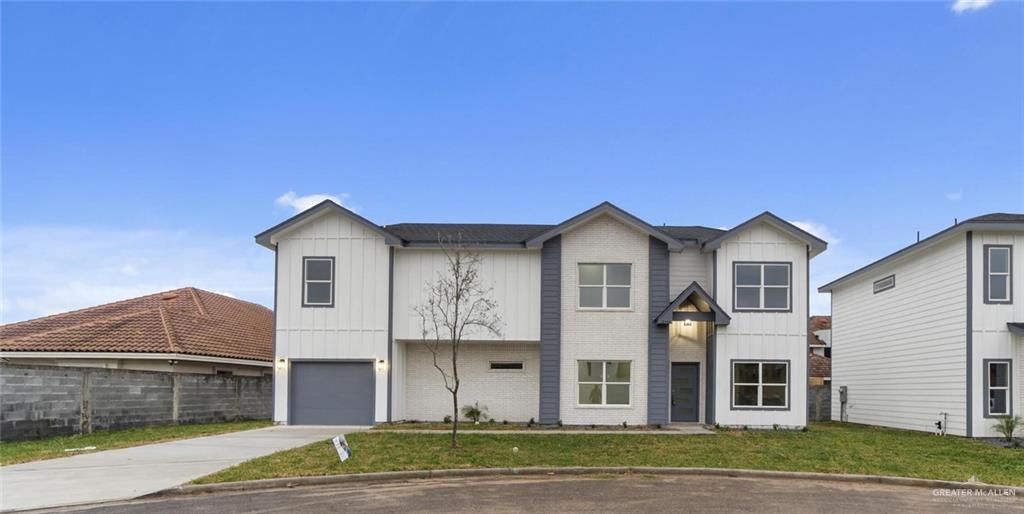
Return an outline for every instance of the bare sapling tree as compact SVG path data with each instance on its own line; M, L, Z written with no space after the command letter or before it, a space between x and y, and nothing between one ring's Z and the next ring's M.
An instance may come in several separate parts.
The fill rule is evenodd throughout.
M462 243L461 237L453 238L439 238L440 246L445 258L445 270L438 273L435 281L425 285L426 302L414 309L422 321L422 341L432 354L434 367L440 372L445 388L452 394L452 416L451 446L456 449L459 417L459 402L460 381L458 363L460 348L464 338L471 338L483 334L501 337L501 319L497 311L497 303L491 298L492 288L483 284L480 275L482 260L481 256ZM450 363L442 363L450 357Z

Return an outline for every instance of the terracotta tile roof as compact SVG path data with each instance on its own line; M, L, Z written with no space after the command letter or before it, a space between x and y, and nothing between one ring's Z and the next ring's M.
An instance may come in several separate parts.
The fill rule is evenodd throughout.
M809 360L809 377L826 378L831 378L831 359L823 356L811 353Z
M809 331L826 330L831 329L831 316L818 315L814 316L811 316L809 320Z
M0 351L106 352L173 353L267 361L273 360L273 312L266 307L191 287L179 289L21 322L0 326Z

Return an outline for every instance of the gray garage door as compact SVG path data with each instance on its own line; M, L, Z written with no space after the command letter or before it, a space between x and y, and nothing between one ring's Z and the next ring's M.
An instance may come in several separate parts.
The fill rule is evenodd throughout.
M369 425L374 423L374 372L372 363L356 362L293 362L291 369L290 392L290 412L289 423L295 425Z

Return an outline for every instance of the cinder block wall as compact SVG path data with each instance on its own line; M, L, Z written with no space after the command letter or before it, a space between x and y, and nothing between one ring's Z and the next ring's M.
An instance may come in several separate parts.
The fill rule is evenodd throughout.
M824 385L808 385L808 392L809 421L828 421L831 417L831 387L829 383Z
M250 419L270 419L273 405L271 377L222 376L93 368L79 368L0 364L0 440L7 441L108 430L178 423L198 423Z

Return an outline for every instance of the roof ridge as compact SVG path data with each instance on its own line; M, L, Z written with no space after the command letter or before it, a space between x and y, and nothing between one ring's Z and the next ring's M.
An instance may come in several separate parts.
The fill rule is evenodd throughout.
M163 296L186 289L185 287L157 292L135 297L82 308L43 316L1 325L0 327L12 327L26 323L40 321L58 317L63 317L71 314L80 313L140 300L145 298L157 296Z
M189 287L187 288L198 310L202 316L207 316L208 314L202 301L199 296L194 287Z
M156 309L150 308L148 309L142 309L123 314L103 318L51 329L31 333L19 338L13 338L8 341L14 342L33 337L65 331L117 320L137 316L143 314L150 313ZM0 326L0 328L7 328L14 324ZM0 332L1 337L3 332Z
M172 352L178 353L177 341L173 330L168 321L166 309L162 305L158 307L162 325L167 338L168 345Z

